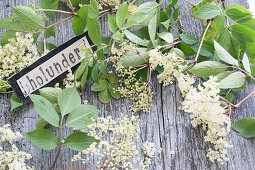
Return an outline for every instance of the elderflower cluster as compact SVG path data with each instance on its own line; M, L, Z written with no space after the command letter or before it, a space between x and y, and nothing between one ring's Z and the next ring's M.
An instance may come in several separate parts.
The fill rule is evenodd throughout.
M159 47L149 51L149 63L151 64L151 68L154 70L158 66L162 66L164 69L165 70L156 77L158 78L160 83L163 83L164 87L165 86L172 84L175 80L174 74L177 74L183 72L183 71L186 67L186 65L182 65L182 62L183 64L185 60L177 55L175 52L171 52L163 54L159 49L161 47Z
M227 148L232 147L227 140L230 131L231 125L230 117L225 114L226 112L225 108L223 108L220 102L216 102L220 99L218 94L221 90L216 86L218 85L216 77L210 77L208 81L198 85L198 88L194 88L190 85L190 89L187 93L183 102L182 103L182 108L185 112L192 113L191 117L192 119L191 123L193 127L198 127L196 126L201 125L203 130L206 131L206 136L203 138L207 141L213 144L213 147L209 149L207 156L212 162L216 160L221 163L228 160L227 155Z
M3 170L7 168L10 170L33 170L34 168L26 165L25 161L32 158L31 154L21 151L19 151L17 147L12 143L20 138L22 138L22 136L19 132L15 133L10 129L10 125L8 124L7 124L0 128L0 141L1 143L6 142L8 142L13 145L10 147L12 147L11 151L4 151L3 148L0 148L0 169L4 169Z
M138 142L140 133L139 120L133 115L129 118L128 116L124 116L120 113L121 117L114 121L111 116L105 117L107 118L101 117L97 118L97 120L94 120L92 124L88 126L88 135L100 140L98 144L95 142L90 145L90 147L74 156L72 161L82 161L83 164L89 163L96 167L96 169L135 169L135 167L142 166L141 170L142 169L146 169L149 165L155 154L157 150L154 143L149 142L145 142L142 146L142 150L145 156L145 161L140 160L138 156L138 151L135 144ZM95 156L97 161L95 165L90 160Z
M154 157L157 150L157 149L154 143L146 141L147 142L143 143L142 148L143 154L144 152L145 159L144 164L142 168L142 169L146 170L144 169L148 168L151 162L151 161Z
M92 124L88 126L89 130L89 135L94 137L100 141L98 145L94 143L87 149L81 152L86 155L86 158L81 158L81 153L73 157L73 161L82 160L83 163L89 162L92 157L96 156L98 161L96 165L99 169L103 167L109 169L119 169L117 168L133 169L133 165L137 164L137 158L135 158L138 153L135 143L139 136L140 130L139 126L139 122L133 114L130 119L128 116L121 116L117 121L113 120L111 116L105 117L107 118L100 117ZM106 139L108 135L109 139Z
M36 45L32 43L34 40L31 34L28 34L24 35L21 33L17 32L16 35L16 40L15 38L11 38L9 39L9 43L2 46L0 44L0 80L5 80L21 70L22 69L33 63L34 61L38 59L38 54Z
M118 89L118 90L121 95L121 97L125 97L130 99L135 102L129 107L131 108L133 112L143 111L144 112L150 112L150 109L152 105L152 97L154 93L152 92L151 91L150 82L146 82L142 81L141 77L139 78L137 77L137 73L139 69L140 68L130 67L124 67L121 62L121 60L127 53L132 52L138 51L138 49L136 45L130 42L125 41L121 44L121 48L119 49L112 48L111 52L113 56L108 59L112 62L117 74L120 79L120 83Z

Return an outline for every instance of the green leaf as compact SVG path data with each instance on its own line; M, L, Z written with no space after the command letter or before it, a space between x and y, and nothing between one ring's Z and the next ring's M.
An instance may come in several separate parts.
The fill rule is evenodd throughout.
M2 80L0 78L0 92L5 92L12 87L10 85L8 82L9 81Z
M224 49L228 50L230 48L231 42L231 37L229 31L227 29L223 29L225 30L221 31L217 40L217 41Z
M16 94L17 93L12 93L11 98L11 111L12 111L22 105L24 104L19 100L19 99Z
M184 59L186 58L186 57L182 51L183 50L181 50L177 48L173 48L173 50L176 54L178 56Z
M216 26L216 31L219 33L223 30L226 22L226 19L224 15L219 15L214 18Z
M29 28L33 29L34 30L38 30L44 27L44 21L42 17L32 9L28 7L24 6L12 6L13 9L16 15L21 22Z
M176 8L173 13L173 19L176 21L178 19L179 15L179 11L181 6L180 6Z
M239 24L237 24L229 26L229 30L230 29L232 34L237 38L242 41L254 42L255 40L255 31L254 31L251 29L243 25Z
M193 66L190 70L190 72L197 76L202 77L208 77L213 75L214 76L224 71L228 68L228 66L219 62L213 61L205 61L200 63L199 63Z
M79 79L81 77L85 70L88 64L86 60L85 62L85 59L84 59L76 70L74 74L75 80Z
M180 34L179 36L184 43L191 45L196 43L197 41L197 40L193 35L187 34Z
M255 18L242 18L244 19L240 19L238 22L238 23L251 29L254 31L255 31Z
M149 23L148 28L150 39L154 45L154 42L157 30L157 12L152 18Z
M116 20L112 15L108 15L108 27L111 32L116 32L118 27L117 24Z
M99 59L103 60L104 58L104 50L105 49L101 48L97 50L97 55Z
M55 27L53 26L49 28L44 31L44 34L45 38L50 38L51 36L55 38Z
M226 9L225 8L226 15L232 19L232 20L237 21L241 19L241 18L252 17L251 11L250 13L245 7L244 7L237 4L230 4L232 5L228 5Z
M219 7L218 7L215 5L210 4L206 4L204 5L198 9L199 10L195 13L195 17L199 19L210 19L215 17L220 14L220 10Z
M176 4L178 1L179 0L169 0L168 3L168 8L173 8Z
M63 116L71 112L73 109L81 104L81 99L78 92L75 88L67 88L63 90L58 96L58 103L60 107L61 115Z
M217 79L217 82L219 82L231 74L235 72L233 71L225 71L216 75Z
M245 74L241 73L243 72L238 71L238 72L233 73L228 76L220 81L218 87L222 89L234 88L238 88L242 86L244 84L245 80Z
M107 62L105 61L101 63L99 68L102 74L103 73L105 76L107 74L106 70L107 66Z
M85 128L92 123L93 123L92 118L95 120L98 117L99 111L96 107L92 105L82 104L83 105L79 104L81 105L75 107L71 112L68 117L65 124L63 125L66 126L81 129L81 128Z
M88 70L88 65L87 65L82 76L81 81L81 86L82 90L84 90L86 82L87 82Z
M120 32L118 31L112 35L112 38L115 40L121 41L122 40L122 36Z
M232 65L238 66L238 61L231 56L222 46L215 41L214 42L215 51L218 57L225 62Z
M98 45L102 44L101 43L101 31L99 23L97 19L98 18L91 19L90 17L88 20L88 32L89 36L93 42L94 43Z
M214 43L211 41L204 41L202 45L201 50L199 55L204 56L214 56ZM190 47L196 52L198 51L199 45L198 43L197 45L193 46Z
M112 97L116 99L120 99L120 95L119 91L116 90L118 90L117 86L111 83L110 82L108 86L108 90L109 90Z
M1 45L4 46L4 45L9 43L9 39L11 38L15 38L16 40L16 32L15 31L7 30L9 31L5 31L2 35L1 40Z
M98 82L99 75L98 74L98 64L96 64L92 70L91 75L93 81Z
M148 45L149 41L144 39L144 40L140 38L134 34L127 30L124 30L124 33L125 35L130 41L135 43L139 45L146 46Z
M99 95L99 100L103 103L107 103L111 101L112 100L112 96L111 96L109 91L107 87L106 89L100 92Z
M59 0L39 0L40 4L43 9L51 9L56 10L58 8L58 4ZM53 20L54 20L55 12L47 11L45 11L46 14Z
M197 53L188 45L183 43L179 43L178 46L179 49L183 52L186 57L191 56L192 56Z
M99 80L99 83L96 83L96 82L91 86L91 90L96 92L101 91L103 91L107 86L107 82L104 80Z
M135 25L143 25L147 23L151 20L152 16L156 14L155 13L157 9L158 4L155 2L146 2L139 6L134 12L128 19L126 25L122 29L131 27Z
M76 36L80 35L85 31L83 30L87 27L87 23L88 9L90 7L87 6L83 6L85 7L80 8L76 15L74 17L72 25L73 27L73 31Z
M118 77L116 75L112 74L107 74L107 76L106 76L109 82L112 83L118 83L119 81Z
M127 53L124 57L120 59L121 62L124 67L127 67L132 66L132 67L140 65L145 63L144 59L146 59L148 61L149 58L148 53L146 48L140 48L138 49L139 55L134 53L135 52L130 52L130 54Z
M36 124L36 129L42 129L48 125L48 122L43 119L44 118L39 117Z
M52 105L48 100L41 96L32 94L28 96L30 97L30 98L34 104L35 109L38 114L45 120L52 125L56 127L59 127L59 117L57 113Z
M57 103L58 101L58 95L60 94L62 90L58 88L48 87L44 87L46 88L39 89L40 95L52 103Z
M97 140L93 137L87 135L87 133L81 132L75 132L73 133L67 137L64 143L64 145L74 150L82 152L84 150L90 147L91 144L95 142L97 143L100 141L98 140Z
M84 4L85 5L89 4L89 1L87 0L71 0L72 5L77 5L78 6L80 4ZM65 2L69 4L69 0L62 0Z
M232 123L232 128L238 132L240 133L240 135L246 138L250 138L255 137L255 117L248 117L250 118L246 118L239 120L233 124Z
M251 74L251 69L249 59L247 55L245 54L244 53L242 61L244 68L247 72Z
M24 25L19 21L17 21L13 22L11 19L7 18L0 18L0 28L8 29L11 30L21 32L25 32L27 33L32 32L32 29L29 28Z
M173 43L174 39L173 35L171 33L167 32L161 32L163 33L158 33L158 36L165 41L170 44Z
M58 139L50 130L46 129L36 129L36 130L26 133L26 137L31 141L31 143L39 148L46 150L51 150L55 148L58 144Z
M128 7L126 2L125 2L121 4L116 14L116 21L119 28L123 25L124 22L128 15Z
M234 98L234 94L232 93L228 93L228 95L227 93L225 97L224 97L228 102L232 103L232 102Z
M91 4L88 9L88 17L94 19L96 19L99 14L98 4L96 0L91 0L91 2L90 0Z

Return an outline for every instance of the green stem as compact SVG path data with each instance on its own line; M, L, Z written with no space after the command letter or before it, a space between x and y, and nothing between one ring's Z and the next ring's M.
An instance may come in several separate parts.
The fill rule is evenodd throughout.
M71 12L59 10L47 9L39 9L36 11L44 11L48 12L46 11L51 12L55 12L67 14L73 15L73 13Z
M187 13L193 9L193 6L189 9L180 17L174 22L169 26L171 26L175 25L175 24L187 14L189 14Z
M63 120L64 116L62 116L60 121L59 132L59 141L57 155L56 153L55 159L50 169L51 170L53 170L57 161L58 157L59 157L62 146L62 141L61 143L62 137L62 130L63 126L62 123L63 125Z
M74 17L74 15L70 16L62 20L52 24L46 27L44 27L44 28L37 31L32 34L35 34L39 33L45 30L50 28L51 27L66 21Z
M212 21L210 20L207 24L202 36L200 44L194 61L196 63L200 53L204 39L208 29L209 29L209 27Z

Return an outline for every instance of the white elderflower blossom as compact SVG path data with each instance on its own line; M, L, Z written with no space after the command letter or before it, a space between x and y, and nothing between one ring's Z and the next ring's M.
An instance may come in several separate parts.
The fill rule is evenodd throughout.
M31 154L25 152L19 151L17 147L13 144L12 143L20 138L22 138L22 135L18 132L14 133L10 128L10 126L11 125L7 124L0 128L0 141L1 143L6 142L8 142L12 144L12 148L11 151L3 151L2 147L1 149L0 147L0 169L6 170L4 169L8 168L10 170L33 170L34 168L26 165L25 161L32 158Z
M158 48L150 50L149 53L149 62L151 65L152 69L154 69L158 66L162 66L164 69L165 70L156 77L158 78L160 83L163 83L164 87L165 86L172 84L175 80L174 74L178 74L182 72L183 72L184 68L185 70L187 66L182 64L186 61L184 59L178 56L175 52L171 52L163 54L159 49L161 47L158 47Z
M3 46L0 46L0 79L5 80L13 75L18 72L25 67L31 64L38 59L38 54L36 45L32 43L34 40L31 34L28 34L24 35L20 33L16 32L16 39L14 38L9 39L9 43Z
M133 114L130 118L121 115L121 117L117 119L117 121L113 120L111 116L105 117L107 118L100 117L92 124L88 126L89 130L89 135L94 137L100 140L99 144L94 143L88 148L81 153L79 153L73 157L73 161L81 160L83 164L84 163L91 163L90 160L93 156L97 156L98 160L95 166L99 169L101 168L112 169L124 168L125 169L134 169L134 165L138 164L138 160L137 156L138 152L135 143L138 140L140 132L139 122ZM86 155L86 157L82 159L82 153Z
M22 138L22 134L21 136L20 132L18 132L14 133L10 128L10 126L11 125L7 124L1 127L0 128L0 141L1 143L5 142L14 143L12 142L19 140L17 139Z
M144 152L145 160L143 164L142 170L144 170L148 168L151 162L151 161L154 157L157 150L157 149L154 143L146 141L147 142L143 143L142 148L143 154ZM161 151L161 149L159 149L158 152L159 154Z
M130 99L134 101L133 105L130 106L133 112L143 111L145 112L149 112L152 105L152 98L154 93L151 90L150 86L150 82L143 82L141 78L137 78L137 73L140 68L130 67L123 67L122 63L121 62L122 57L126 55L128 53L133 53L135 54L139 50L136 45L130 42L125 41L121 44L121 48L119 49L112 48L111 53L115 56L109 57L109 61L113 62L113 66L116 70L117 75L120 79L120 84L118 88L118 90L121 95L121 97L125 97ZM145 65L144 68L146 68L147 69Z
M206 131L206 136L204 137L205 141L208 141L214 145L213 148L210 148L207 157L212 161L216 160L221 163L228 160L227 155L227 148L232 146L227 142L228 135L230 131L231 126L231 122L229 116L225 115L226 111L221 105L219 101L219 95L220 89L217 87L218 83L216 82L217 78L215 77L210 77L210 79L202 85L199 84L197 89L192 87L190 89L187 93L185 98L182 104L182 108L185 112L192 113L191 117L192 119L191 123L193 127L197 127L198 125L202 125L203 130Z

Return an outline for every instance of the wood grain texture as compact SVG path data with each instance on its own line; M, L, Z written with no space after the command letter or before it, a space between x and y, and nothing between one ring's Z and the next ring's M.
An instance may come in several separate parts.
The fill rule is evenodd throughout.
M251 170L255 169L255 139L245 139L239 136L236 132L232 131L229 138L232 142L234 146L228 153L230 161L222 165L217 163L211 163L206 157L207 149L211 146L203 141L204 133L198 128L192 128L190 124L190 119L188 114L179 110L182 100L179 89L175 84L168 87L162 87L153 76L153 88L156 93L153 98L153 105L150 113L138 113L140 121L141 131L140 139L137 143L138 149L141 149L141 144L146 141L154 142L159 149L160 146L163 150L161 153L156 155L149 169L154 170L170 170L175 169L179 170L186 169L210 169ZM15 131L20 131L23 133L33 130L38 116L33 108L32 103L19 108L14 111L10 111L10 95L6 94L0 94L0 125L10 123ZM131 114L129 107L131 102L126 99L114 100L108 104L101 104L98 100L96 94L88 90L82 98L88 100L90 104L96 105L101 110L99 115L104 116L111 115L116 118L120 113ZM33 158L28 162L39 170L44 170L49 168L53 162L57 150L45 151L38 149L34 146L24 137L17 145L23 150L33 154ZM71 162L72 156L77 153L67 148L64 148L56 165L56 169L79 169L83 168L93 169L88 165L82 165L81 162ZM56 29L57 34L55 39L51 38L49 42L59 45L74 37L70 20L57 26ZM0 18L10 17L13 11L7 6L18 5L26 5L30 3L38 4L38 0L0 0ZM189 14L182 19L182 23L186 32L198 37L201 33L203 28L202 22L196 20ZM254 97L245 102L238 110L238 113L235 119L236 120L246 117L254 116L255 112ZM233 103L237 103L255 89L254 84L249 84L246 89L240 92L236 92L236 97ZM101 29L104 36L111 35L107 28L106 18L101 18ZM183 14L190 6L182 0L179 0L179 5L182 5L180 13ZM237 3L248 7L246 1L240 0L227 0L227 4ZM58 21L68 15L57 14L54 20ZM62 136L66 137L72 132L71 129L65 129ZM60 3L60 8L67 11L67 7L64 4ZM0 37L4 30L0 28ZM139 157L143 159L142 153L139 153ZM195 3L199 0L192 0L191 2ZM175 154L170 154L170 151L175 151ZM56 129L52 128L53 131L57 133Z

